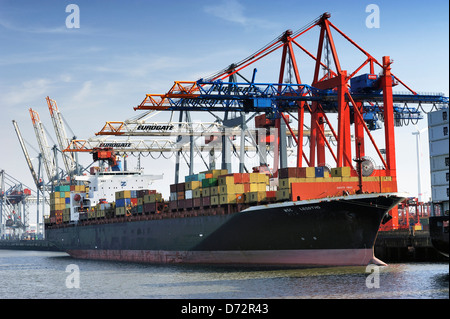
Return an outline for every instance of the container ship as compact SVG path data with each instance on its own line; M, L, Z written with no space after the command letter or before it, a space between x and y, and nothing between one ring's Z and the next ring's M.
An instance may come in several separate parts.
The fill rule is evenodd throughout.
M389 220L388 212L406 197L396 192L395 182L388 176L359 177L351 167L328 168L324 167L280 168L276 179L256 168L253 173L230 173L226 170L211 170L184 177L186 182L170 185L170 199L164 199L161 192L151 187L155 177L138 173L116 172L94 172L91 176L78 177L78 185L57 186L51 196L51 213L45 220L47 239L74 258L155 263L221 264L242 265L307 266L323 266L385 264L374 256L373 248L380 224Z

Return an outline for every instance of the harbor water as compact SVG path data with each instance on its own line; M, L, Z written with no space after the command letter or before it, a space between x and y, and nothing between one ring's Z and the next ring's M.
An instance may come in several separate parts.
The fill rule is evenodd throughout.
M287 269L184 265L158 265L74 259L62 252L0 250L0 299L176 299L358 299L449 299L449 262L437 263L395 263L385 267L291 268Z

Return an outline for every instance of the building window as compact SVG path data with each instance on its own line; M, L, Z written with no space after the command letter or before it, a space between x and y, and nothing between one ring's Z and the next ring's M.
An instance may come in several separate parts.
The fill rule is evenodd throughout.
M446 157L445 160L445 166L447 166L448 168L449 164L449 157Z
M446 173L446 180L448 183L449 179L449 173Z
M443 132L444 136L447 136L448 134L448 127L443 127Z
M445 110L442 114L443 120L446 121L447 119L447 113Z

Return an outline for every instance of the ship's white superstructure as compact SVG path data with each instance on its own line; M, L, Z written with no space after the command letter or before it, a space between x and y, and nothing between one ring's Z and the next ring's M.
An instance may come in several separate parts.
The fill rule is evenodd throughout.
M163 179L163 175L145 175L138 171L110 171L106 172L97 172L92 175L75 176L75 180L86 183L89 189L87 193L71 192L70 196L71 210L71 221L79 221L79 212L80 207L88 208L93 207L99 203L105 202L110 203L115 201L115 193L125 190L137 190L150 189L155 180L159 180Z

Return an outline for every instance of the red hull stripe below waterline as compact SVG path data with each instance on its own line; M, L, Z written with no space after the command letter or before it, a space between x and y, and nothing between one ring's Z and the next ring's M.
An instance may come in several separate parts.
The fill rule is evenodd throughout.
M170 263L203 264L238 264L261 265L314 265L357 266L365 266L369 264L387 265L374 256L373 249L332 249L310 250L264 250L242 251L173 251L131 250L95 250L69 250L68 252L73 258L87 259L121 261L153 263L157 263L161 264Z

